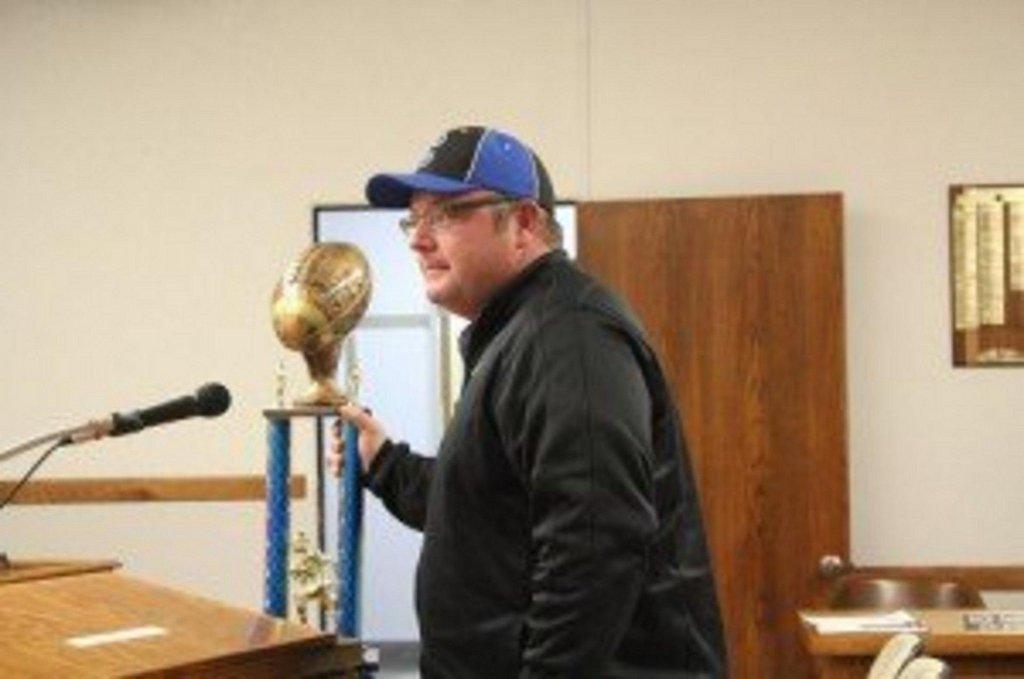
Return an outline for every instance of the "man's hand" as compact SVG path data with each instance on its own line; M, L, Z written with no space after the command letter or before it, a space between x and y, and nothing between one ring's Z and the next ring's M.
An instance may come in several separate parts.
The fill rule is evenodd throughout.
M344 422L351 422L359 432L358 439L358 448L363 470L368 470L387 437L382 424L372 416L370 411L352 403L338 407L339 418L332 429L331 443L327 456L327 466L336 477L340 475L344 465L343 437L340 432Z

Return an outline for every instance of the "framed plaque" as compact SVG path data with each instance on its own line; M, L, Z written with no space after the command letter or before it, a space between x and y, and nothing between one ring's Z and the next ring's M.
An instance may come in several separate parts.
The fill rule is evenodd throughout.
M1024 185L955 185L950 187L949 200L952 317L953 323L953 363L957 366L1024 365Z

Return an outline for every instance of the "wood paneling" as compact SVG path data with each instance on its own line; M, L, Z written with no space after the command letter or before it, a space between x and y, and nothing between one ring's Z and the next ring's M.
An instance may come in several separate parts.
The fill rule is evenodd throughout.
M800 645L796 609L821 602L823 588L816 569L819 558L828 553L849 560L842 264L842 196L829 195L633 201L580 204L578 214L580 263L621 293L641 317L660 356L679 403L699 484L726 627L732 677L796 677L810 675L810 662Z
M77 504L123 502L216 501L240 501L265 500L266 492L265 477L255 476L105 478L56 479L32 481L26 484L12 500L12 504ZM289 480L289 493L291 498L304 498L306 494L306 477L298 474ZM6 480L0 482L0 497L5 497L17 482Z

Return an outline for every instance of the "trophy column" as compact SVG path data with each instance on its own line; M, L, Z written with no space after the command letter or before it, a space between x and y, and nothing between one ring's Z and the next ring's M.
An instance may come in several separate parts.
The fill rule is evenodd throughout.
M336 416L335 408L327 406L298 406L265 409L264 415L268 423L267 491L266 502L266 540L263 611L269 615L287 618L288 606L288 564L290 525L290 499L289 495L291 423L295 418L312 418L319 428L322 418ZM361 463L358 453L358 432L352 424L346 424L345 431L344 471L339 480L337 516L337 550L336 554L337 584L335 616L335 631L340 636L357 637L359 633L359 596L362 519Z
M290 501L288 485L290 474L290 450L291 428L290 414L285 409L268 409L263 412L268 421L267 440L268 446L266 480L266 515L264 593L263 609L266 614L286 619L288 603L288 544L290 528Z
M362 536L363 498L361 482L361 461L358 451L358 429L350 423L346 423L344 429L344 467L340 481L337 523L338 527L337 576L338 587L337 596L338 604L335 611L335 628L341 636L358 637L360 633L360 563L362 551Z

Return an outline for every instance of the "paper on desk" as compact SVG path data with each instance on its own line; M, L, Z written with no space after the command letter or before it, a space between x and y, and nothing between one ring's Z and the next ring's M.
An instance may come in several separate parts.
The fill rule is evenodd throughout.
M86 648L115 643L119 643L156 636L162 636L168 634L168 630L162 627L152 626L145 626L115 630L103 633L75 637L67 639L66 643L77 648Z
M904 609L892 612L854 615L801 615L804 619L814 627L819 634L830 634L860 632L876 633L885 632L919 632L926 631L926 627L917 619Z

